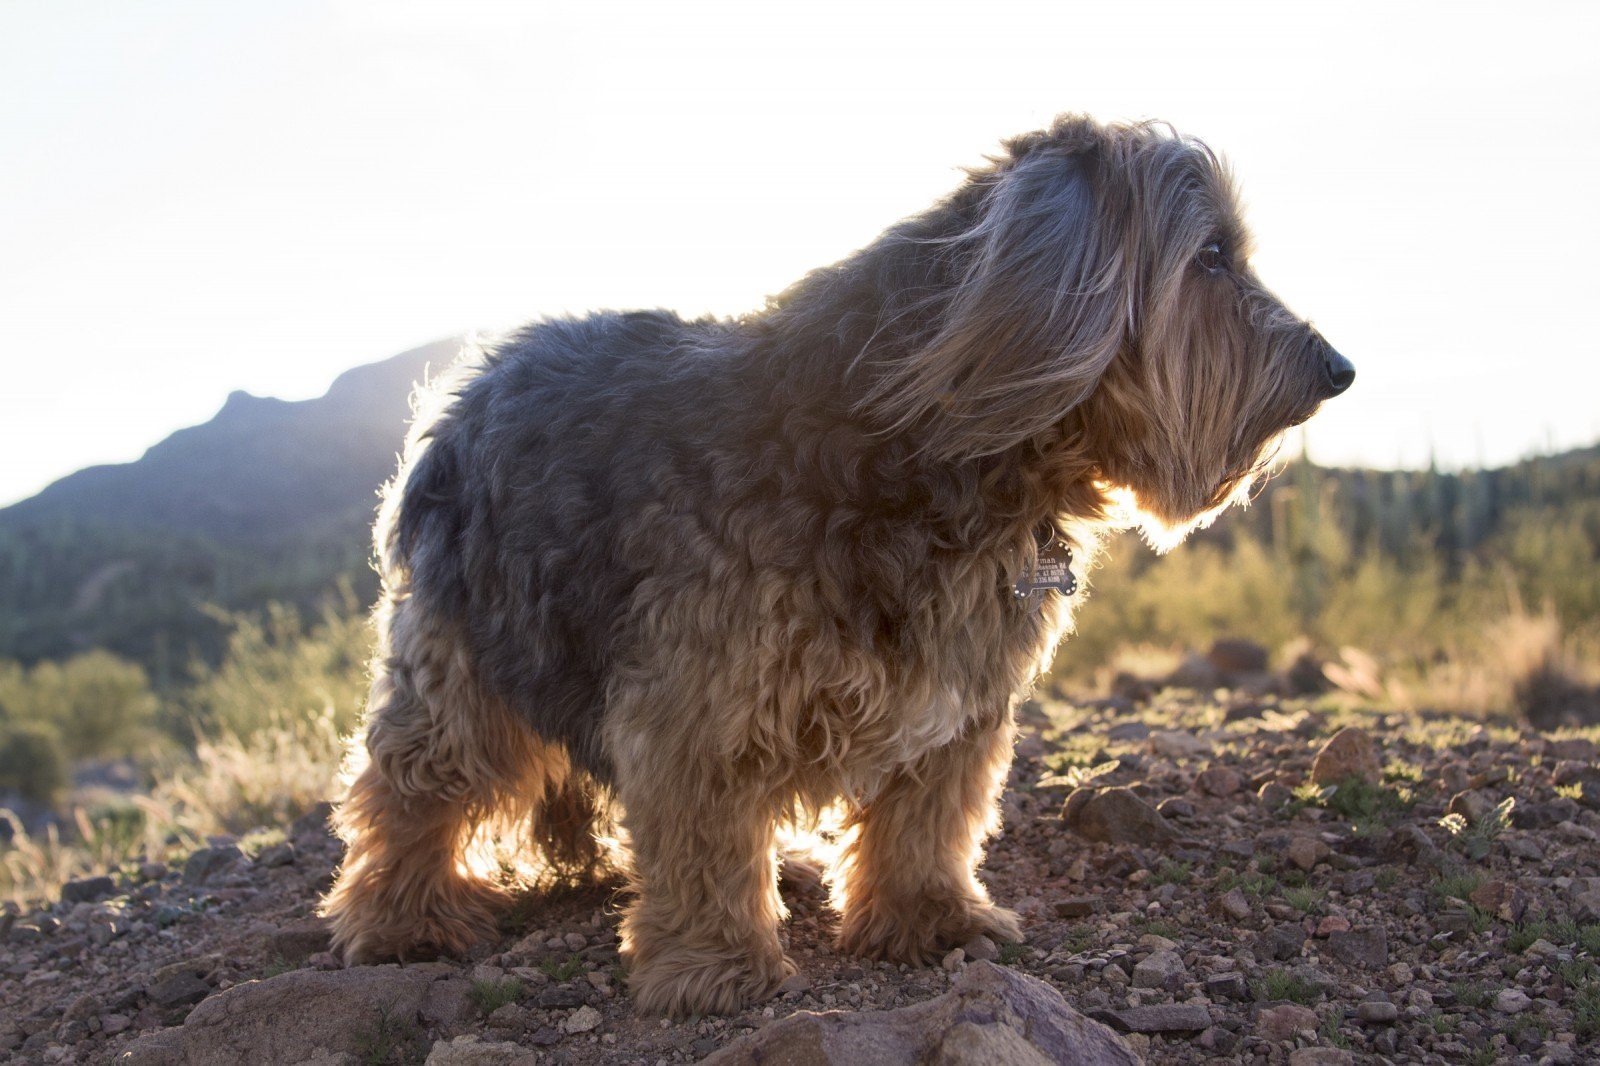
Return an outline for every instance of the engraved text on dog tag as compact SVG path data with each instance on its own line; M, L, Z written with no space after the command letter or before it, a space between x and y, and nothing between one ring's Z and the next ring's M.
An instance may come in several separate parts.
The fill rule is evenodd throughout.
M1054 540L1039 550L1036 562L1031 572L1024 575L1014 584L1016 595L1026 598L1037 592L1053 589L1065 595L1072 595L1077 589L1076 579L1071 571L1072 549L1060 540Z

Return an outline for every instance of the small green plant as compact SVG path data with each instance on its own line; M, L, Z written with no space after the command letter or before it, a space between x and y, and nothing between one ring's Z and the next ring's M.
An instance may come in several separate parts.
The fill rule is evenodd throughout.
M573 955L565 960L558 960L553 956L548 956L541 960L539 966L542 971L558 983L563 983L572 979L582 970L582 959L577 955Z
M1375 876L1376 887L1386 891L1398 883L1400 877L1399 871L1392 867L1385 867L1377 872Z
M1479 1009L1490 999L1487 989L1482 985L1475 982L1457 982L1452 984L1451 989L1460 1005L1469 1009Z
M1092 766L1078 765L1070 767L1063 772L1047 775L1037 783L1037 788L1067 787L1075 789L1086 785L1117 770L1121 765L1120 760L1113 759Z
M1004 943L999 946L998 962L1006 966L1013 966L1022 961L1027 952L1026 944L1016 943Z
M1285 1000L1304 1005L1311 1005L1320 998L1320 991L1315 985L1289 971L1279 969L1268 972L1252 984L1252 991L1258 1000L1269 1001Z
M1488 856L1493 841L1511 826L1511 816L1516 804L1515 797L1508 797L1491 811L1485 814L1472 824L1460 813L1447 814L1439 820L1439 824L1452 836L1452 844L1457 847L1470 859L1477 861Z
M287 838L283 830L275 829L260 828L245 834L238 842L238 846L242 852L253 859L266 849L286 842Z
M388 1008L379 1007L375 1021L369 1029L357 1036L358 1053L365 1066L410 1066L421 1063L423 1059L422 1035L414 1021L393 1016Z
M1454 1032L1460 1023L1457 1016L1435 1011L1427 1017L1427 1022L1436 1034L1445 1035Z
M1580 1040L1589 1040L1600 1036L1600 983L1591 983L1578 991L1573 1001L1572 1008L1574 1016L1573 1030Z
M1187 884L1191 878L1193 863L1186 861L1173 861L1164 859L1158 866L1151 879L1151 883L1156 885L1177 884Z
M1168 921L1157 919L1141 919L1136 919L1136 929L1139 935L1154 935L1172 939L1182 936L1182 929L1177 925Z
M1444 875L1429 888L1430 895L1437 901L1448 899L1467 900L1474 891L1481 887L1485 880L1484 874L1464 871Z
M281 954L276 954L263 970L262 979L269 979L298 968Z
M1575 782L1570 784L1555 786L1554 792L1560 797L1575 801L1581 801L1584 795L1583 782Z
M1230 870L1217 878L1217 888L1219 892L1226 892L1236 888L1248 895L1258 898L1262 898L1274 894L1279 886L1276 878L1265 874L1240 874Z
M508 1004L516 1002L523 993L522 983L513 978L500 978L502 979L475 980L469 993L469 997L481 1015L487 1015Z
M1321 913L1323 900L1326 894L1324 889L1308 886L1287 888L1283 894L1284 901L1289 905L1304 914Z
M1324 1015L1319 1030L1319 1038L1321 1043L1326 1046L1349 1050L1352 1046L1352 1042L1349 1037L1342 1033L1339 1026L1340 1016L1337 1012L1330 1011Z

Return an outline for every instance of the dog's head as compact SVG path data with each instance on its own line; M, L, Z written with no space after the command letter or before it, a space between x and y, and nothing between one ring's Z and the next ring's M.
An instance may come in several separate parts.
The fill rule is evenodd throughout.
M876 399L901 425L917 421L930 428L932 447L948 456L996 454L1056 430L1077 436L1106 484L1130 495L1144 518L1169 531L1193 527L1242 493L1270 458L1281 435L1353 383L1354 367L1264 287L1249 266L1250 245L1227 169L1204 145L1155 124L1106 127L1080 117L1062 117L1049 129L1016 138L943 207L961 220L956 235L920 239L945 257L952 282L931 330L906 364L880 381Z

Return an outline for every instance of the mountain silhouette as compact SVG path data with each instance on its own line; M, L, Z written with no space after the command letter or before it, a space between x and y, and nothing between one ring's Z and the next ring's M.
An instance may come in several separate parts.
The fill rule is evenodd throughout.
M173 433L134 462L90 467L62 478L35 495L0 511L0 656L33 661L99 645L142 660L163 674L180 668L191 656L215 653L222 628L210 608L249 609L275 599L310 605L347 576L364 596L373 579L363 559L378 488L393 475L409 415L409 397L415 383L453 362L461 342L450 338L342 373L322 396L298 403L234 392L211 420Z

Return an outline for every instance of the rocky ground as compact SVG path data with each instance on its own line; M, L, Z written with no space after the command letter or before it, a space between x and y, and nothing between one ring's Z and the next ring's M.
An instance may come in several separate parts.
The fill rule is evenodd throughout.
M852 1061L828 1041L878 1025L923 1033L939 1027L944 1062L1051 1062L1065 1053L1030 1048L1014 1034L1066 1031L1104 1042L1096 1061L1117 1061L1127 1048L1151 1063L1580 1062L1600 1060L1600 770L1593 730L1556 736L1263 697L1171 691L1085 705L1029 704L1003 822L983 872L995 897L1023 914L1025 944L966 944L936 968L908 970L840 956L829 947L835 919L817 895L791 892L787 938L800 972L774 1000L733 1017L671 1023L632 1014L616 952L616 899L611 891L568 892L530 908L519 928L472 960L341 970L313 909L339 856L318 811L285 830L214 843L174 869L155 864L68 886L61 901L38 912L0 917L0 1059L25 1062L644 1063L696 1061L722 1049L724 1062L760 1062L749 1040L784 1040L804 1062ZM1051 988L1076 1010L1123 1034L1119 1040L1060 1005ZM978 1021L1023 1019L1001 1039ZM851 1011L829 1021L787 1015Z

